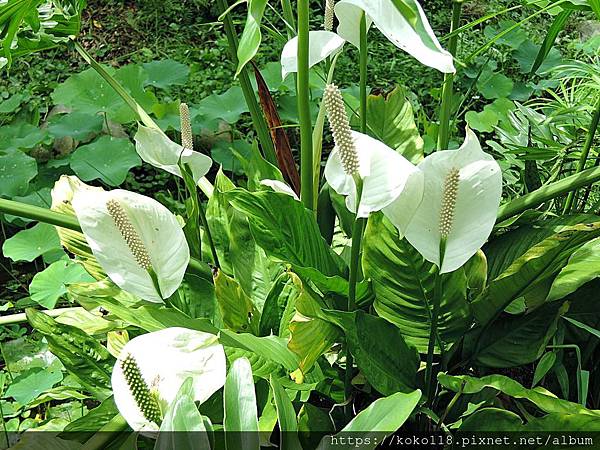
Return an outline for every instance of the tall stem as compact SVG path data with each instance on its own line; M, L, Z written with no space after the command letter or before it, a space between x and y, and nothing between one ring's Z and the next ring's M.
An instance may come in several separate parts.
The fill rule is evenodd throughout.
M272 164L277 166L277 160L273 143L268 127L257 100L250 80L247 65L240 70L239 79L242 92L250 113L251 119L255 129L263 151L264 157ZM224 28L228 42L230 57L234 65L237 67L238 63L237 51L238 45L237 33L236 33L233 22L229 14L225 14L223 18ZM227 0L217 0L217 4L223 14L227 11L228 5Z
M433 365L433 361L439 316L443 289L441 269L443 266L446 244L445 238L441 238L439 247L440 259L439 267L435 276L435 282L433 296L433 309L431 317L431 322L426 363L425 376L425 390L428 406L431 407L435 391L435 385ZM444 349L440 348L440 352Z
M368 52L367 32L366 15L363 10L361 17L360 24L360 47L359 51L360 79L360 131L365 134L367 130L367 74Z
M198 200L198 207L200 219L204 228L207 241L211 250L212 255L214 263L216 268L220 268L220 264L218 256L212 235L206 216L203 206L199 198Z
M360 257L362 240L366 221L364 218L356 217L353 225L350 264L350 268L348 290L347 311L352 313L356 308L356 290L358 279L358 275L361 269ZM352 373L353 359L349 347L346 350L346 365L344 381L345 393L345 414L347 419L350 420L352 416L352 407L351 403L352 387ZM363 184L362 179L357 174L354 178L357 192L357 211L362 196Z
M454 73L446 73L444 76L440 109L440 120L438 134L437 149L440 150L448 148L450 137L450 125L453 102L453 89ZM452 19L450 32L455 31L459 27L463 0L454 0L452 8ZM448 49L454 57L457 51L458 38L459 34L452 34L448 43Z
M296 27L295 22L292 5L290 0L281 0L281 3L283 12L283 16L287 24L286 28L288 37L290 39L295 36L295 29Z
M600 97L597 101L596 108L592 117L586 138L576 170L576 174L580 173L584 170L587 160L600 120ZM576 191L571 191L568 196L563 209L563 214L568 214L571 210L575 197Z
M297 12L298 28L298 61L297 94L298 111L300 126L301 152L301 200L304 206L310 210L314 210L316 205L316 198L314 194L313 181L313 161L312 138L312 126L310 112L309 67L309 0L298 0Z

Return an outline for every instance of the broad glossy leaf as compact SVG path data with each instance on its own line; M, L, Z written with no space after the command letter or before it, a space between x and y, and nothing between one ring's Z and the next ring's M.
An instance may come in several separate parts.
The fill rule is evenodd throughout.
M257 244L270 256L284 263L289 263L305 267L313 267L328 275L336 275L341 273L341 263L339 259L327 245L321 236L312 212L306 209L298 202L288 195L265 191L252 193L241 189L236 189L228 192L227 196L234 208L247 216L251 232ZM287 213L281 215L282 210Z
M10 383L2 397L13 397L19 404L26 405L36 398L43 392L51 388L63 379L63 375L60 369L55 367L46 368L35 367L19 373Z
M441 385L456 393L462 387L463 394L475 394L480 392L486 388L490 388L516 399L526 399L532 402L541 410L547 413L580 414L600 417L600 411L587 409L579 404L560 399L550 392L540 386L533 389L528 389L524 387L516 381L508 377L501 375L491 375L480 378L471 377L466 375L454 376L443 373L438 374L438 380Z
M0 143L0 150L8 150L31 149L44 142L47 136L47 131L27 122L16 122L16 123L8 125L2 127L2 135L3 139Z
M588 282L600 276L600 239L596 238L584 244L573 252L566 266L565 265L554 280L547 299L549 301L560 299L573 292Z
M148 75L148 78L144 84L149 85L162 89L167 89L171 86L176 85L186 85L190 71L189 67L186 65L170 59L165 59L142 64L144 69Z
M202 99L197 105L197 109L203 120L210 124L216 124L220 118L230 124L236 123L239 119L242 113L248 112L248 108L245 102L240 100L244 97L240 86L233 86L225 92L221 94L213 94Z
M224 324L227 328L237 332L251 332L258 335L258 324L260 320L260 314L256 309L252 301L244 292L237 281L227 275L223 271L219 271L214 280L216 297Z
M277 411L277 415L280 432L280 441L283 448L291 450L302 450L298 437L298 423L293 405L288 395L283 387L276 377L270 376L270 383Z
M397 393L387 397L376 400L363 410L342 429L340 436L356 433L360 434L365 440L361 448L370 449L375 449L380 441L381 434L391 434L400 428L409 417L417 405L421 397L421 392L417 390L410 393ZM354 447L354 444L347 443L346 445L337 443L331 436L326 436L321 442L318 448L320 450L339 448L349 449ZM367 444L366 438L370 438Z
M30 262L43 255L51 256L51 254L56 254L61 251L61 245L54 226L42 223L39 223L31 228L20 231L9 239L5 240L2 246L2 251L4 256L15 261L28 261Z
M363 257L363 269L366 277L372 279L375 296L374 308L379 315L397 326L408 344L414 345L422 352L426 351L429 337L430 323L430 304L433 294L435 278L435 267L424 259L405 239L401 239L396 228L380 215L374 215L369 220L365 234ZM442 340L447 343L452 343L459 339L470 326L470 306L466 299L466 277L463 270L458 270L444 277L444 295L442 299L438 327Z
M67 293L66 285L79 282L90 282L94 280L85 270L82 266L70 260L60 260L53 263L45 269L34 276L29 287L31 299L46 308L51 309L55 306L59 298Z
M93 115L85 113L75 112L68 114L53 116L48 123L48 129L51 134L56 137L71 137L77 140L83 140L87 139L92 135L101 133L103 125L103 118L99 115Z
M244 66L253 59L258 51L262 39L261 26L261 22L267 4L267 0L248 0L248 12L245 26L239 42L237 51L238 65L236 72L237 77Z
M224 407L225 415L223 423L225 430L225 449L230 450L259 450L258 422L257 413L256 396L250 363L246 358L238 358L233 363L227 375L224 391Z
M0 152L0 182L2 186L2 196L6 196L11 197L23 195L27 192L29 186L29 182L38 174L37 163L35 159L28 156L20 150L10 150L5 152Z
M141 165L141 161L139 157L136 153L134 147L128 139L118 138L114 138L110 136L102 136L93 142L87 145L79 147L72 155L70 159L70 166L82 181L88 181L99 179L110 186L118 186L123 183L130 169Z
M202 450L209 449L210 445L203 419L194 401L194 380L190 377L185 380L174 399L169 406L165 413L159 432L158 438L154 448L156 450L167 450L181 448L192 450Z
M105 348L95 339L89 336L81 330L75 327L58 323L48 315L33 309L26 309L27 319L32 327L42 334L48 342L49 350L58 357L67 370L90 392L100 401L109 396L110 376L114 359Z
M71 422L65 427L64 431L70 433L77 433L81 435L80 433L87 433L91 437L94 433L105 425L118 414L118 412L112 396L107 398L98 406L92 409L85 415Z
M419 3L415 0L402 0L401 2L389 0L342 0L335 5L335 13L339 21L337 31L340 36L358 47L360 40L360 18L363 10L368 18L367 24L368 28L372 22L394 45L407 52L421 63L446 73L455 72L452 55L441 47ZM396 3L403 3L405 7L399 9ZM407 15L408 10L412 13Z

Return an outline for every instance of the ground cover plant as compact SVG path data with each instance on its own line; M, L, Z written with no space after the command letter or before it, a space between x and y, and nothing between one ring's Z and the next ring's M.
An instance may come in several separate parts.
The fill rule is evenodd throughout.
M361 448L376 448L387 435L438 436L450 448L455 437L494 432L526 436L562 432L600 431L600 384L598 380L600 211L597 129L600 117L598 24L600 5L597 0L573 0L476 3L403 0L249 1L108 3L123 13L103 31L103 9L82 0L0 2L3 84L0 112L0 202L4 283L1 306L0 436L3 448L57 448L256 449L275 445L285 449L354 447L342 438L361 438ZM130 39L142 48L123 48L122 35L153 34ZM542 447L535 439L521 448ZM573 445L557 439L555 449ZM30 80L55 76L34 86Z

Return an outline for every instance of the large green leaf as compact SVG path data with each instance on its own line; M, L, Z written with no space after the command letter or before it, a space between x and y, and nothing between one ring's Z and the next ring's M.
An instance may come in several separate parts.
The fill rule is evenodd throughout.
M549 341L557 330L557 322L566 309L558 302L542 305L531 313L518 316L503 317L494 322L479 338L476 349L475 359L477 363L485 366L503 368L528 364L538 359L543 353Z
M51 309L55 306L59 298L67 293L67 285L79 282L90 282L94 280L85 270L82 266L70 260L60 260L53 263L44 270L36 274L33 278L29 287L31 299L46 308Z
M130 169L134 167L140 166L142 162L133 145L128 139L116 138L109 136L103 136L92 143L78 148L72 155L70 161L70 166L82 181L88 181L99 179L110 186L118 186L123 183Z
M236 72L236 77L240 73L242 69L256 54L259 48L261 42L262 36L260 28L262 18L267 4L267 0L248 0L248 13L246 23L237 49L238 65Z
M54 254L58 254L61 250L61 246L55 228L51 225L41 223L37 223L34 227L20 231L2 244L2 251L4 256L15 261L32 261L40 256L50 257Z
M374 307L379 315L397 326L407 343L414 345L422 352L426 352L431 321L431 302L435 281L435 267L424 259L405 239L401 239L396 228L380 214L370 216L365 234L363 260L363 266L366 277L371 278L375 295ZM452 343L459 339L470 326L470 308L466 298L466 276L462 268L444 277L444 294L442 299L438 327L442 340L447 343Z
M200 450L209 449L210 445L203 419L194 401L193 379L188 377L179 390L174 400L168 407L164 415L160 428L158 438L154 447L155 450L167 450L181 448L192 450Z
M411 414L421 398L421 392L417 390L409 393L397 393L387 397L378 399L361 412L344 427L338 436L347 436L355 433L364 439L362 449L374 449L381 441L382 435L393 433L401 427ZM336 439L337 435L324 437L318 448L319 450L332 449L348 449L355 448L355 443L349 440Z
M225 431L225 442L227 450L259 450L260 446L259 441L256 396L250 363L246 358L239 358L233 362L226 379L224 390L224 407L225 415L223 423Z
M282 262L305 267L312 267L329 276L339 275L342 270L340 259L327 245L321 236L313 212L303 207L303 205L288 195L268 191L256 192L252 193L242 189L236 189L226 193L233 207L247 216L252 234L257 244L270 256Z
M22 372L12 380L2 397L13 397L19 404L26 405L37 397L43 392L51 388L63 379L63 375L59 367L54 366L45 368L35 367Z
M473 310L476 318L480 325L485 326L498 316L513 300L530 295L539 296L537 289L545 282L563 268L574 251L586 242L591 240L600 235L600 222L595 222L565 227L530 248L510 265L504 272L491 281L487 289L473 304ZM542 301L546 298L547 291L543 291Z
M298 424L294 407L288 395L282 385L275 377L271 376L270 382L277 411L277 415L280 432L280 440L282 448L293 450L302 450L298 437Z
M56 1L38 0L8 0L0 4L0 34L5 56L10 64L12 57L52 48L58 45L67 43L71 38L79 34L81 22L81 13L86 4L86 0L60 0Z
M596 238L584 244L573 253L566 266L562 269L554 280L548 296L548 301L556 300L562 298L575 291L588 282L600 276L600 238Z
M14 197L15 196L23 195L27 192L30 182L38 173L37 163L35 159L30 157L21 151L15 149L4 152L0 152L0 182L2 186L2 196Z
M89 336L81 330L72 326L58 323L49 316L33 309L26 309L27 318L31 326L43 335L47 339L49 350L59 358L67 370L90 392L101 400L109 396L110 376L114 363L114 359L106 349L96 340Z
M215 293L223 321L224 325L231 330L238 332L251 332L258 335L258 326L260 319L260 315L251 300L244 292L237 281L227 275L223 272L219 271L214 279L215 287Z
M170 59L153 61L142 65L148 75L148 79L146 80L146 84L162 89L166 89L174 85L186 85L190 71L189 67L186 65Z
M398 86L386 96L380 95L369 95L367 101L368 131L370 135L386 144L397 151L414 164L418 163L423 157L423 141L414 120L414 115L412 106L406 97L404 89Z
M90 436L105 425L118 414L118 410L115 404L113 396L107 398L98 406L92 409L85 415L71 422L65 427L64 431L71 434L72 437L75 432L79 435L85 434Z
M526 399L533 403L542 411L548 413L577 414L591 415L596 417L600 417L600 410L590 410L578 404L557 398L554 394L541 387L530 389L524 387L516 381L508 377L501 375L491 375L480 378L471 377L466 375L454 376L443 373L437 375L439 383L446 388L454 392L460 391L464 394L476 394L487 388L491 388L503 394L516 399Z

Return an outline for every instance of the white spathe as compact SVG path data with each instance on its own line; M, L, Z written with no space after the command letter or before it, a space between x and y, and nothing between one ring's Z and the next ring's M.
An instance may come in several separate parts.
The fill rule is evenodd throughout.
M319 31L309 31L309 67L312 67L341 50L345 42L340 36L333 32L321 30ZM296 36L288 41L284 47L281 55L282 79L285 79L288 74L298 72L298 66L297 54L298 50L298 37Z
M202 403L224 385L226 374L226 359L223 347L219 344L217 336L204 332L177 327L172 327L138 336L125 344L114 367L111 380L115 403L120 413L134 431L156 431L160 428L155 424L146 420L135 401L123 374L121 363L129 354L134 358L147 385L157 396L163 412L174 400L183 382L188 378L192 379L194 400Z
M124 190L100 191L88 189L77 189L73 195L72 205L87 241L98 262L109 277L120 288L145 300L153 302L160 302L169 297L177 290L181 283L190 259L190 252L183 230L175 215L160 203L153 199L136 193ZM159 294L148 271L140 266L107 209L107 202L111 200L116 200L122 208L146 248L160 288Z
M367 135L353 131L352 133L359 160L359 174L363 182L363 189L357 215L363 218L368 217L370 213L382 210L396 226L403 226L410 218L421 202L423 190L423 176L417 168L400 154L383 143ZM326 179L330 186L337 193L346 196L346 206L352 212L357 212L356 201L357 193L354 179L344 171L337 145L328 158L324 171Z
M445 178L452 169L459 169L459 180L453 221L450 233L447 238L444 258L440 273L452 272L465 264L483 245L489 237L495 223L502 193L502 176L500 167L493 157L483 152L476 135L467 127L465 141L459 149L439 151L427 156L418 166L425 178L425 186L422 204L417 210L405 233L405 237L416 250L427 260L439 266L440 261L439 246L441 237L439 227Z
M198 183L200 179L206 175L212 166L212 159L204 154L189 149L185 149L180 145L172 141L160 130L139 124L137 133L134 138L136 143L136 150L139 155L144 161L153 166L164 170L177 176L182 177L179 162L183 165L187 164L191 169L194 182Z
M266 179L260 181L261 186L262 185L270 188L274 191L278 193L282 193L290 196L299 201L299 199L297 195L291 187L284 182L278 180Z
M407 19L403 16L391 0L340 0L335 7L335 13L339 21L337 34L359 48L360 40L360 22L363 10L367 17L367 28L373 24L395 45L411 55L423 64L445 73L455 73L452 55L442 48L434 33L420 4L415 0L405 0L407 7L415 13L415 22L412 26Z

